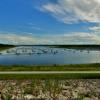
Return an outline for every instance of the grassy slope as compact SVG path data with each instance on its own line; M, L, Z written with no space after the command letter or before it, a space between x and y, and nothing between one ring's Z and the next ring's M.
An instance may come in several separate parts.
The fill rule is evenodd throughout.
M75 64L71 65L56 65L46 66L46 65L44 66L40 65L42 66L37 66L31 65L33 66L23 65L15 65L9 66L5 65L4 67L4 65L0 65L0 71L100 71L100 64Z
M22 75L18 74L8 74L10 75L6 74L0 75L0 79L8 80L12 79L10 80L15 79L15 80L17 79L21 80L19 79L63 79L61 80L66 79L100 79L100 74L96 74L92 73L93 74L89 74L85 73L87 74L78 73L78 74L73 73L71 74L50 74L52 75L48 74L41 74L43 75L35 74L37 75L33 74L35 75L30 74L28 75L24 74L26 75L22 74L24 75L20 74Z
M53 70L58 71L64 71L62 70L66 71L65 70L67 71L72 70L70 71L74 70L72 71L79 70L79 71L82 70L91 71L89 70L94 71L99 71L100 69L100 64L81 64L79 65L68 65L56 66L58 65L52 66L20 66L16 65L12 66L2 66L0 67L0 71L55 71ZM32 75L32 74L27 75L25 74L26 75L18 74L20 75L16 74L8 74L10 75L6 74L2 74L0 75L0 79L100 79L100 74L93 74L95 73L90 74L84 73L86 74L80 73L76 73L78 74L72 73L70 74L41 74L43 75L36 74Z

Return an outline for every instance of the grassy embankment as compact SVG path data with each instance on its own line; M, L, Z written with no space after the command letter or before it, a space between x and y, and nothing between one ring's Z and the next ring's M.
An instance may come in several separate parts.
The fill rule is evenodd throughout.
M50 66L23 66L25 65L21 66L16 65L10 66L2 66L0 67L0 71L100 71L100 64L80 64L78 65L65 65L59 66L61 65L57 66L58 65ZM42 75L38 74L2 74L0 75L0 79L100 79L100 74L98 73L68 73L64 74L40 74Z
M91 74L85 73L86 74L81 73L75 74L77 73L73 73L69 74L44 74L38 75L40 74L33 74L35 75L31 74L27 75L29 74L4 74L0 75L0 79L4 80L2 79L7 80L13 80L13 79L15 80L18 79L16 80L20 79L18 80L23 79L23 80L26 79L24 80L31 79L44 79L42 80L47 79L57 79L55 80L61 79L59 80L68 79L100 79L100 74L92 73Z
M39 66L31 65L11 65L13 66L7 65L9 66L5 65L0 65L0 71L100 71L100 64L98 63L94 64L77 64L63 65L50 65L52 66L48 65L49 66L43 65Z

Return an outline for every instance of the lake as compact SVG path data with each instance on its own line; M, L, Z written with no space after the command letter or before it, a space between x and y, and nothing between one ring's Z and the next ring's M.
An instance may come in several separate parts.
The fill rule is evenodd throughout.
M5 65L5 64L8 65L22 64L23 65L46 65L61 64L59 65L64 64L77 64L94 63L100 63L100 51L98 50L92 50L86 49L82 50L63 48L56 48L45 46L20 46L18 47L17 47L6 50L0 52L0 64Z

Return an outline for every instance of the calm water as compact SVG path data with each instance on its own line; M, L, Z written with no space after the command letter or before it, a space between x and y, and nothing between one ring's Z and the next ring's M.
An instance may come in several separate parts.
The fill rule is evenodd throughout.
M18 47L10 49L3 51L0 52L0 64L28 64L33 65L31 64L38 65L44 64L42 65L51 64L49 65L56 64L73 64L94 63L100 63L100 51L98 50L80 50L70 49L58 48L42 47L28 46L24 47L26 46L20 46L22 47Z

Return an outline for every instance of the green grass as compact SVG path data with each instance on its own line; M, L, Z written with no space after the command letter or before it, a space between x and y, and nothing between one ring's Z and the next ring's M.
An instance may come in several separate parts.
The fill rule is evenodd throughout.
M3 80L14 80L15 79L16 80L17 79L21 80L24 79L22 80L26 79L24 80L29 79L44 79L42 80L47 79L100 79L100 74L93 74L95 73L90 74L84 73L86 74L80 73L77 74L74 73L70 74L41 74L43 75L35 74L34 75L32 74L27 75L29 74L6 74L0 75L0 79Z
M75 64L77 65L73 64L75 65L60 65L44 66L26 66L22 65L24 66L19 65L7 66L2 66L1 64L0 69L0 71L100 71L100 64ZM100 74L98 73L68 73L66 74L40 74L42 75L38 74L0 74L0 79L5 79L3 80L12 79L20 79L18 80L27 79L100 79Z
M52 66L43 65L37 66L33 65L29 66L31 65L14 65L10 66L4 65L0 65L0 71L100 71L100 64L99 63L97 64L74 64L70 65L72 64L68 65L50 65Z

